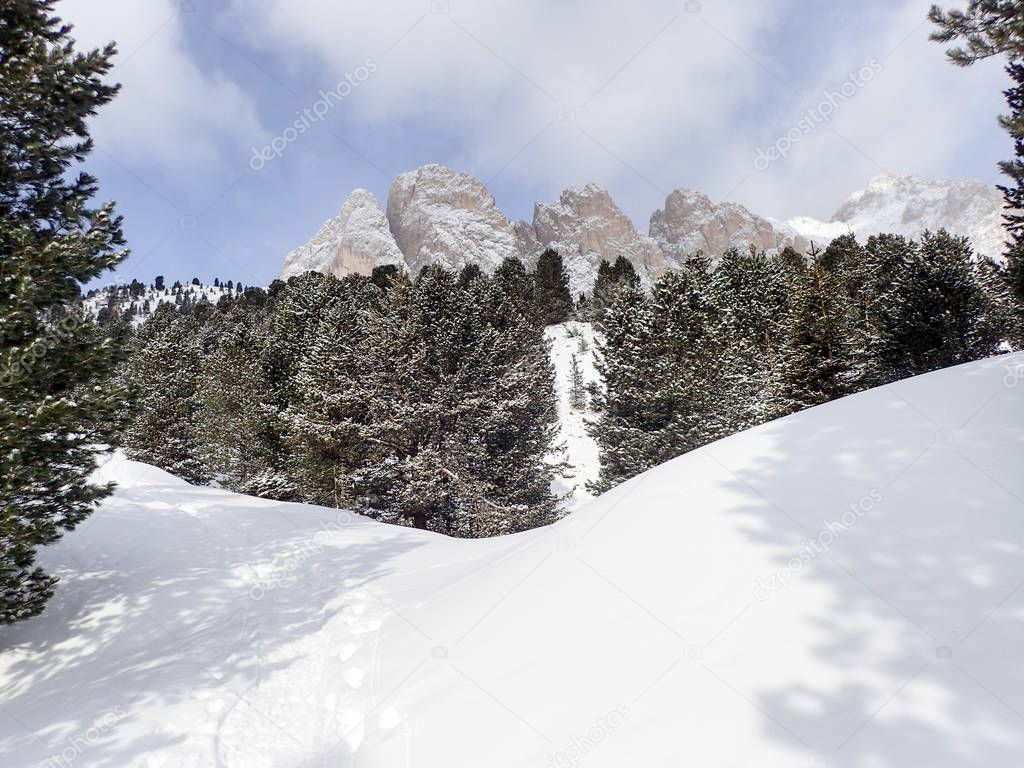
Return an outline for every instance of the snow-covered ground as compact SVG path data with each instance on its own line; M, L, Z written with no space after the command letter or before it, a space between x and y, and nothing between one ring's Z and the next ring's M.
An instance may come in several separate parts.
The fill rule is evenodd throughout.
M337 510L278 503L185 484L155 469L116 458L100 471L122 486L86 523L42 554L44 563L64 578L46 614L0 633L0 766L119 768L358 766L362 768L637 766L892 768L1020 767L1024 758L1024 473L1024 355L1016 354L934 373L836 401L712 444L634 478L546 529L490 540L458 540L372 522Z
M587 483L597 479L599 467L599 450L595 440L587 433L585 420L592 417L589 394L584 408L574 407L571 401L572 361L574 355L585 385L598 383L600 378L594 366L596 347L595 333L591 323L571 321L547 327L545 335L551 344L551 356L556 375L555 388L558 404L559 429L558 444L564 448L564 453L552 458L564 460L568 468L556 479L552 489L555 494L564 498L561 507L564 511L573 511L594 498L586 487Z

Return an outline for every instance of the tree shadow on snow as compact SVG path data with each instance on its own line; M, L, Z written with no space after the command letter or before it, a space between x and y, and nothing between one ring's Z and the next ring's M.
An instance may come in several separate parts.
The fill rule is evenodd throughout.
M732 509L745 536L777 553L779 570L765 574L749 613L770 622L774 610L781 621L804 616L782 630L790 645L803 651L805 679L786 689L758 686L746 692L765 714L764 731L807 754L805 765L898 768L909 766L1020 766L1024 760L1024 525L1024 386L1009 386L1002 380L1003 358L982 368L960 367L847 398L761 428L761 447L751 454L740 439L728 439L705 449L724 469L724 488L743 500ZM760 639L752 636L743 640L755 654ZM802 552L815 554L797 566L792 559ZM817 601L827 609L803 608ZM742 632L742 617L731 631Z
M209 744L192 755L184 743L201 707L200 734L216 741L222 734L226 717L254 700L251 694L280 672L343 643L358 646L375 626L371 616L388 610L365 594L361 586L391 571L390 562L424 543L427 538L414 532L379 525L342 511L240 497L209 488L141 483L123 487L100 511L45 554L47 569L63 577L44 615L0 631L0 673L5 684L0 700L0 763L8 768L43 765L50 756L64 756L65 763L110 768L187 765L209 753ZM282 729L281 739L289 739L288 726L261 706L252 716L262 730ZM163 749L175 756L170 762L148 761L147 754ZM145 713L167 713L160 721L145 721ZM303 739L292 739L300 759ZM318 637L329 623L333 630ZM293 691L300 698L313 692Z

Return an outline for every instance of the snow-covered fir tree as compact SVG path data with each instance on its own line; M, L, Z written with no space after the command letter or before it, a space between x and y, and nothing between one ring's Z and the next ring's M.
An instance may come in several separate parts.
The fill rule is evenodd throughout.
M112 489L89 483L97 451L111 444L120 397L108 380L118 352L114 343L97 335L91 319L73 307L82 286L125 258L120 222L111 205L89 207L98 185L92 176L74 171L92 149L87 123L116 93L118 87L105 83L116 48L80 52L66 25L53 15L54 1L9 0L0 9L0 320L0 623L19 621L41 612L57 581L34 564L38 547L52 543L83 520Z
M202 457L202 448L198 428L201 403L198 393L203 356L199 320L193 316L179 314L171 305L161 305L150 320L140 327L131 344L127 361L120 374L120 379L131 394L128 422L122 438L125 451L130 458L158 466L191 482L204 482L210 478Z
M789 309L788 289L791 273L788 265L753 249L744 252L734 249L726 252L714 270L710 284L711 302L717 309L720 346L723 356L722 379L728 394L724 428L729 432L738 431L763 422L772 416L772 393L776 390L779 370L779 357Z
M856 391L863 386L862 364L865 351L858 343L856 309L846 286L845 269L838 260L831 261L835 268L829 269L815 253L810 261L797 272L790 296L790 304L783 346L780 352L780 370L776 381L777 391L774 413L780 416L834 399Z
M271 399L264 365L265 315L239 302L219 317L207 333L215 336L208 344L213 347L202 362L197 394L199 405L197 428L201 457L207 472L225 487L239 492L278 498L280 478L274 471L273 450L276 444L273 431L277 414Z
M570 366L569 399L570 405L574 410L581 411L586 411L588 400L588 395L585 381L577 353L572 353L570 360Z
M690 260L682 272L665 274L655 285L649 298L634 284L627 284L605 311L597 366L604 385L594 403L597 416L590 429L601 447L601 473L596 489L602 491L644 470L719 437L727 420L728 394L723 390L721 338L718 333L719 309L712 304L710 261L699 255Z
M1000 169L1009 181L1000 187L1006 204L1004 220L1011 237L1004 252L1005 266L1000 272L1019 302L1019 306L1024 307L1024 2L1020 0L971 0L966 7L944 10L936 4L930 9L929 18L937 26L930 39L943 43L955 41L963 44L946 50L950 60L959 66L969 66L981 60L1001 55L1006 61L1004 68L1012 86L1002 91L1010 112L999 117L999 123L1012 138L1013 158L999 163Z
M619 289L625 287L639 287L640 280L632 263L623 256L618 256L613 264L603 259L599 265L593 290L590 297L581 297L581 309L585 309L585 313L580 316L599 324L603 321L603 315L606 309L612 304Z
M478 536L525 529L552 520L555 505L550 493L551 468L544 460L551 447L555 426L553 376L533 302L532 281L519 262L505 262L491 281L477 276L463 288L451 273L435 266L424 269L413 284L399 283L388 290L380 308L368 312L359 360L367 410L358 435L366 454L352 474L353 492L359 505L371 513L460 536Z
M603 386L597 391L594 406L597 416L589 428L601 448L601 466L600 475L594 490L603 491L649 467L651 451L647 448L652 433L662 425L652 422L647 412L647 393L650 388L648 365L652 319L650 305L639 286L627 283L607 299L611 301L601 313L595 366Z
M534 273L535 285L535 298L543 322L548 325L564 322L572 318L574 307L573 300L569 285L569 279L565 270L562 257L556 250L546 249L539 257Z
M363 435L371 408L371 398L379 382L372 381L369 361L362 358L368 346L362 337L380 314L385 290L408 290L407 280L399 274L390 289L382 289L373 282L350 277L340 280L330 277L311 285L301 277L291 279L278 300L277 322L272 344L282 347L292 343L299 352L291 378L282 378L282 387L291 390L285 416L288 426L288 442L294 456L288 467L301 501L339 507L354 506L351 474L380 453L380 445L369 444Z
M865 280L868 333L867 346L878 372L877 384L938 369L993 354L1008 329L999 327L997 319L989 314L990 302L984 291L970 246L966 240L942 232L926 234L917 242L890 236L870 238L865 250L865 263L871 277Z

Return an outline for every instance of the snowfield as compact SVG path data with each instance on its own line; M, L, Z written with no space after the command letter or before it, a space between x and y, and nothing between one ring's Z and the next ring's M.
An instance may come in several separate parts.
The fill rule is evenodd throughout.
M148 768L351 766L366 768L699 766L703 767L1020 768L1024 754L1024 353L953 368L853 396L747 431L671 461L619 486L549 528L491 540L460 540L379 524L342 511L254 499L182 482L150 467L115 457L99 471L122 485L95 515L44 554L45 565L64 579L44 616L0 631L0 765L5 767Z

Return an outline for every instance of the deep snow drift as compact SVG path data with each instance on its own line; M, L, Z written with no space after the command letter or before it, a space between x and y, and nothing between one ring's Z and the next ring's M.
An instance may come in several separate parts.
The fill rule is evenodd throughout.
M476 766L676 766L1019 767L1024 757L1024 502L1024 355L1017 354L939 372L847 398L725 439L632 479L548 529L491 540L458 540L382 525L339 511L264 501L188 485L144 465L113 459L100 473L122 482L114 498L42 558L63 580L45 615L0 633L0 765L11 768L45 765L116 768L355 766L370 768Z

